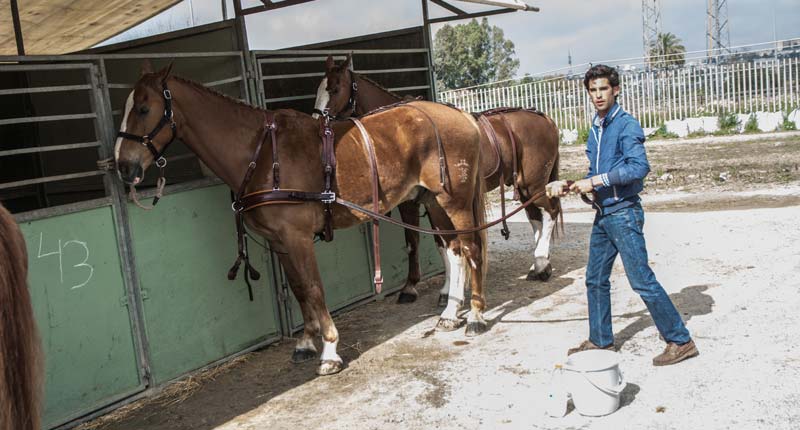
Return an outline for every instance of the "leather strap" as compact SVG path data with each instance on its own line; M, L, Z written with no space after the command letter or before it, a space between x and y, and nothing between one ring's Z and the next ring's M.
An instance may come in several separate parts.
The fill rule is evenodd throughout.
M228 276L228 280L234 280L241 264L243 260L245 264L245 280L249 289L251 302L253 300L252 291L249 281L251 279L256 280L260 279L260 273L250 264L246 246L243 213L241 202L247 186L252 178L268 131L271 131L271 135L273 150L273 167L279 167L277 159L277 153L276 126L274 112L265 112L264 123L261 132L257 138L256 147L241 184L232 207L235 213L235 219L238 247L237 259L229 271Z
M486 178L490 177L499 170L499 187L501 206L501 217L505 217L505 186L504 169L501 168L502 156L498 140L494 128L491 123L485 115L478 116L478 121L484 129L497 157L497 162L495 167L491 173L483 177ZM505 220L502 223L501 233L506 240L508 240L510 236L510 230Z
M518 170L517 151L515 138L510 125L505 115L501 113L500 116L507 130L512 149L512 180L513 178L512 186L514 190L513 200L520 200L520 195L517 184L518 174Z
M376 213L380 212L379 189L379 181L377 169L377 162L373 142L369 134L362 123L357 118L349 118L354 123L361 133L362 137L362 142L366 152L369 161L372 180L372 198L373 202L372 209ZM375 272L374 277L374 281L377 293L380 294L383 281L381 269L380 247L379 228L379 222L377 219L373 221L373 235L372 239L373 245L374 267Z
M324 177L323 192L335 197L335 195L332 190L333 180L335 176L336 164L334 144L334 134L330 124L330 118L326 117L320 117L320 137L322 141L322 156L324 169L323 171ZM333 203L333 198L322 199L324 206L324 211L325 223L322 236L325 241L329 242L333 240L332 216L331 204Z

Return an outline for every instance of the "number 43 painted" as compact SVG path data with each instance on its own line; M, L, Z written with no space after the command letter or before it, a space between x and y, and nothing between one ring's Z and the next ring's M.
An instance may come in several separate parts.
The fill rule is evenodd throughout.
M89 283L93 275L94 267L87 263L89 256L89 249L85 241L71 240L62 243L61 239L58 240L58 250L56 251L46 253L42 253L43 233L40 231L40 237L37 258L41 258L56 255L58 256L59 264L60 281L63 285L64 280L63 259L63 253L69 246L77 247L83 250L84 257L82 262L71 266L74 268L86 267L88 270L88 277L81 283L71 286L70 289L74 290L82 287Z

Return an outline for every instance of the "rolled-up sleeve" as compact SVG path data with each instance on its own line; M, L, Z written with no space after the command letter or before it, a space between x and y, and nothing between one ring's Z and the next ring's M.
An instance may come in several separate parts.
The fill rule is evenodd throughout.
M646 156L646 152L644 146L645 137L642 129L636 120L627 123L621 133L620 137L623 163L618 166L607 173L603 175L603 181L605 186L625 185L644 178L650 171L649 163Z

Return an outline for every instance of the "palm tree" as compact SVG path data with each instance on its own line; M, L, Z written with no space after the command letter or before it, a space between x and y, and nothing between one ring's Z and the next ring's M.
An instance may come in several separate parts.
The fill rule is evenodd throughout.
M681 43L681 39L671 33L659 33L655 42L650 46L649 53L649 62L652 67L658 68L670 66L670 65L683 66L685 62L685 55L686 49Z

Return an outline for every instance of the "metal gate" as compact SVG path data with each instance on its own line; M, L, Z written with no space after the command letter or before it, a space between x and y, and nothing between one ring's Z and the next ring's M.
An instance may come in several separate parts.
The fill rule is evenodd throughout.
M52 428L136 398L137 394L193 371L276 340L282 333L269 253L251 245L253 260L265 276L254 288L255 302L250 302L243 280L231 284L224 275L237 249L227 187L215 178L206 178L198 161L180 144L170 148L167 193L156 211L144 212L128 203L121 182L103 160L111 156L123 105L144 57L164 64L174 59L177 73L247 100L244 57L239 51L216 53L117 54L41 57L2 57L0 61L20 63L0 65L0 197L14 213L24 233L29 253L29 284L46 356L44 427Z

